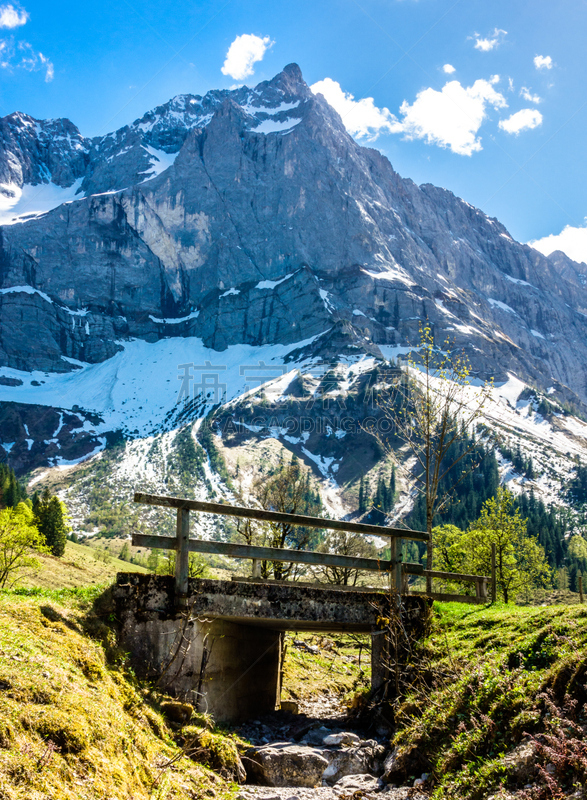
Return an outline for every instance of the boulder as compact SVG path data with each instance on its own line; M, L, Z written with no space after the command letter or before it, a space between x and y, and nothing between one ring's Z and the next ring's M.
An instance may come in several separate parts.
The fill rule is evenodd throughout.
M353 744L358 745L360 742L360 738L357 734L350 732L341 732L328 735L323 740L323 744L326 746L339 746L345 744Z
M334 787L335 790L359 790L365 792L372 792L380 790L380 783L378 778L369 774L357 774L355 775L348 775L343 777L337 781Z
M307 731L304 735L301 743L311 745L319 746L323 744L323 739L332 733L330 729L324 726L317 727L319 728L314 727Z
M322 780L331 785L336 783L345 776L363 774L379 774L381 771L381 763L374 755L372 748L366 747L350 747L339 751L324 751L325 757L329 759L330 763L322 775Z
M393 782L393 778L407 770L407 761L411 751L396 747L388 754L388 756L384 759L382 779L388 783Z
M526 783L535 775L535 745L530 742L523 742L504 756L502 760L502 763L509 777L516 781Z
M268 786L281 787L314 787L320 784L323 774L329 763L322 751L306 746L288 743L275 744L265 747L249 749L246 754L247 773L249 780L257 781Z

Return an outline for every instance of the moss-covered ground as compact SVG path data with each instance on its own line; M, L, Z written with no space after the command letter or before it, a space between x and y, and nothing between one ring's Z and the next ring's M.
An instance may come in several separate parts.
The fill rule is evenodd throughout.
M112 630L94 610L104 587L76 589L24 589L0 593L0 800L123 800L149 798L230 798L235 793L231 763L239 743L194 714L179 726L165 713L165 697L135 679L123 654L117 650ZM419 682L395 709L396 728L391 742L405 771L397 779L405 784L427 772L430 778L425 786L434 800L457 798L468 800L513 796L530 800L560 800L587 782L587 607L579 604L536 607L434 604L431 633L417 647ZM364 694L370 678L370 654L365 636L287 634L282 698L306 703L320 696L337 696L342 704ZM522 773L512 751L534 740L534 771Z
M423 772L431 774L430 786L433 798L459 798L477 800L508 791L521 792L515 796L542 799L565 797L587 782L587 605L562 605L544 607L494 606L489 608L456 604L435 604L431 634L419 647L422 681L397 709L397 728L394 741L412 778ZM536 738L535 772L523 775L515 758L505 758L518 745L531 741Z
M116 650L111 629L92 613L93 604L101 590L22 590L0 593L0 800L141 800L145 798L230 798L236 788L205 766L186 757L182 743L203 762L214 761L216 739L194 718L188 721L188 735L164 717L162 698L138 683L125 663L124 655ZM222 748L235 748L222 740Z
M117 572L147 572L148 570L138 565L131 564L88 546L67 541L65 552L61 558L49 555L39 555L40 568L35 573L23 576L18 582L19 586L28 588L37 587L49 589L54 589L97 586L115 581Z

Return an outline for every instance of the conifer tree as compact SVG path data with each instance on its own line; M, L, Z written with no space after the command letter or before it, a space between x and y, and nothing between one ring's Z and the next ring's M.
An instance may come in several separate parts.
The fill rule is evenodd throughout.
M392 511L395 501L396 491L396 472L395 465L392 466L388 491L388 506L387 511Z
M27 496L25 489L16 477L14 470L5 464L0 464L0 507L14 508L22 501L26 500Z
M375 507L380 510L385 511L386 502L385 501L385 495L386 491L385 486L383 479L381 475L379 475L377 487L374 502Z
M65 550L65 543L67 539L68 530L65 507L58 497L52 496L46 487L41 497L37 493L33 499L33 513L36 526L45 539L46 545L54 556L61 557Z
M66 523L63 505L57 496L53 496L49 502L46 520L46 526L44 532L47 544L54 556L60 557L64 554L68 531Z

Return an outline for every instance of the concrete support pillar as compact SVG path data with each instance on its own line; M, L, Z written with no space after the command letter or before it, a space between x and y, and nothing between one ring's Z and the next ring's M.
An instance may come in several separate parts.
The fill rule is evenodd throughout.
M371 636L372 647L371 654L371 687L374 692L383 685L389 674L389 654L387 646L386 631L374 631Z

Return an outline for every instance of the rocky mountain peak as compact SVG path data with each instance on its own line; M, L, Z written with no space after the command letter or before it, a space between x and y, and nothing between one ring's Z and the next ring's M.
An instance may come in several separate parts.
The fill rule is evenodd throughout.
M285 66L282 71L269 81L263 82L256 87L256 91L262 91L265 86L278 89L288 94L306 98L311 91L303 78L302 72L297 63L292 63Z
M587 316L587 294L581 265L563 264L514 241L503 225L446 190L401 178L379 151L359 146L348 134L339 115L308 87L294 63L258 86L180 95L119 130L87 142L69 121L29 122L26 117L0 121L0 170L12 171L14 184L25 198L33 180L70 188L70 195L39 210L29 205L19 224L0 227L0 359L8 369L20 371L90 369L139 341L144 347L169 340L197 340L218 353L237 347L300 346L304 354L313 349L317 358L400 352L417 340L419 321L429 319L439 336L467 349L476 375L506 379L511 372L546 389L567 385L569 394L587 402ZM31 334L15 336L24 319L30 322Z

